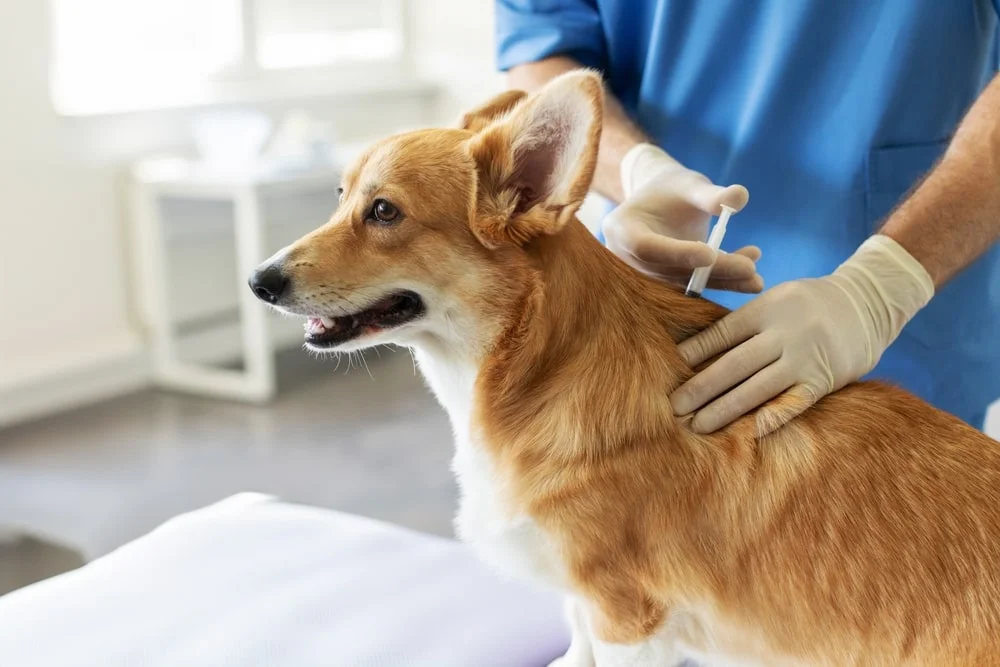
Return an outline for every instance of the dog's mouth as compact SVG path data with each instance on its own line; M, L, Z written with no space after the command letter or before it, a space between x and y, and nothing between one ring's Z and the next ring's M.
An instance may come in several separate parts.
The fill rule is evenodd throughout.
M419 295L411 291L405 290L392 293L364 309L352 314L334 317L310 317L305 324L305 341L311 348L331 348L359 338L393 329L418 319L425 313L425 306Z

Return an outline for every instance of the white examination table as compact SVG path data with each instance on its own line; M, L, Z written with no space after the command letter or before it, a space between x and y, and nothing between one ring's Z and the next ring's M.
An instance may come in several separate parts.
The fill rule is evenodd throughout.
M543 666L565 651L568 641L558 596L499 579L458 543L331 511L283 503L257 494L242 494L201 510L177 517L145 536L77 570L0 597L0 665L11 667L512 667Z

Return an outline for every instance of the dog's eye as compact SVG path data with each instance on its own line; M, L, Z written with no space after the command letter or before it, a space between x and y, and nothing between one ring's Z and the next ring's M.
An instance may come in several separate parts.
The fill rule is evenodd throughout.
M373 202L372 207L368 216L369 221L384 224L390 224L395 222L400 218L401 214L399 210L392 204L384 199L378 199Z

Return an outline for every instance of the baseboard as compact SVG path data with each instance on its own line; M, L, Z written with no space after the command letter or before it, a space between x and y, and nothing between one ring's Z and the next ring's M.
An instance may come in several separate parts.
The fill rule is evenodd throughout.
M112 353L62 372L48 373L33 378L27 377L0 388L0 428L124 395L149 386L150 374L147 354L141 343L136 338Z

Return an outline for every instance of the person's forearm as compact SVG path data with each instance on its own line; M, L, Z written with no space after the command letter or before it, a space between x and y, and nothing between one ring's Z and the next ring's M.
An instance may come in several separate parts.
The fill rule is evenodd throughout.
M902 245L929 273L936 287L941 286L1000 239L1000 76L985 89L960 125L948 149L939 164L905 202L889 218L880 231Z
M620 173L620 165L626 153L633 147L649 140L628 117L618 101L609 92L605 97L604 122L593 186L596 191L617 203L621 203L623 196ZM552 79L563 73L583 66L573 59L557 56L532 63L528 63L512 68L507 76L510 87L533 92Z

